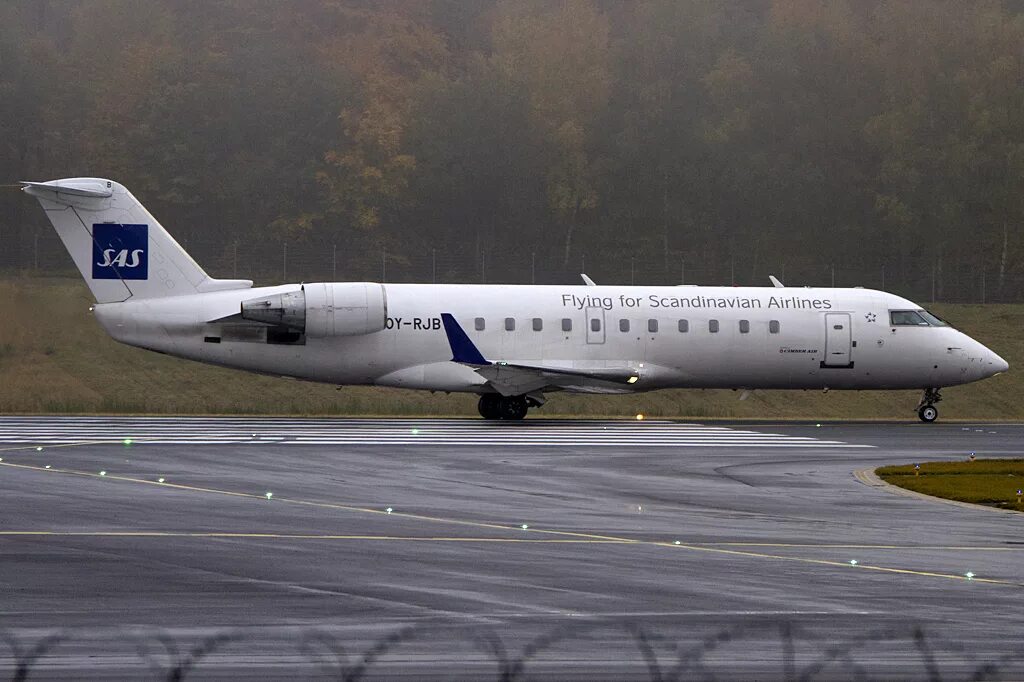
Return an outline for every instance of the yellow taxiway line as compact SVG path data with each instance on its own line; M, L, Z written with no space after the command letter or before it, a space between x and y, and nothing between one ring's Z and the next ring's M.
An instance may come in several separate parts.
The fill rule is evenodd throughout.
M554 536L566 542L598 544L636 545L740 557L791 562L848 569L856 569L873 572L1020 587L1021 583L1005 580L931 571L898 568L860 563L853 564L844 561L784 555L738 548L760 545L737 545L731 546L689 543L678 541L655 541L626 538L603 534L519 526L433 516L320 501L274 497L268 500L264 494L235 491L150 480L133 477L23 464L0 462L0 466L42 472L68 475L155 486L177 490L262 500L267 503L290 504L325 509L398 517L403 519L520 533ZM235 537L276 537L272 534L239 534ZM40 535L62 535L43 531L28 531ZM505 540L485 539L490 542L521 540L525 538L512 538ZM192 537L216 537L216 535L197 534ZM787 545L764 544L763 547L782 547ZM378 539L386 536L373 536L369 539Z

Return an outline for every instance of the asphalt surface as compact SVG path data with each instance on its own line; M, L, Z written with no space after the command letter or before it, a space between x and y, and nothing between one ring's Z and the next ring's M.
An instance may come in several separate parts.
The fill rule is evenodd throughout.
M945 459L1024 456L1024 426L949 424L673 424L665 422L547 422L492 424L469 420L67 419L0 417L0 677L35 679L288 679L730 679L1021 679L1024 669L1024 516L903 496L860 481L854 472L886 464Z

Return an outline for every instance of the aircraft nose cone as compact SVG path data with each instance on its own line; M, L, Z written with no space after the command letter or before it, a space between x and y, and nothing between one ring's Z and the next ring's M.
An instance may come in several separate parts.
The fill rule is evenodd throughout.
M993 374L1001 373L1006 371L1010 368L1008 362L992 351L989 361Z

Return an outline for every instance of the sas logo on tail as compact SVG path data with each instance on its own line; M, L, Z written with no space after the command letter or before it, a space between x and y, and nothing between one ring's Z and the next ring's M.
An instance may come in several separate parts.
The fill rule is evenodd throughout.
M120 224L101 223L93 225L93 238L92 279L148 280L148 226L137 224Z

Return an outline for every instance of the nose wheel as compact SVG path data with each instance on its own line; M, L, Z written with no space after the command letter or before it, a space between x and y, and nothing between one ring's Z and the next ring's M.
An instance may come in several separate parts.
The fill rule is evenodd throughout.
M936 421L939 412L934 404L942 400L939 389L930 388L925 390L924 394L917 408L918 417L922 422L929 423Z

